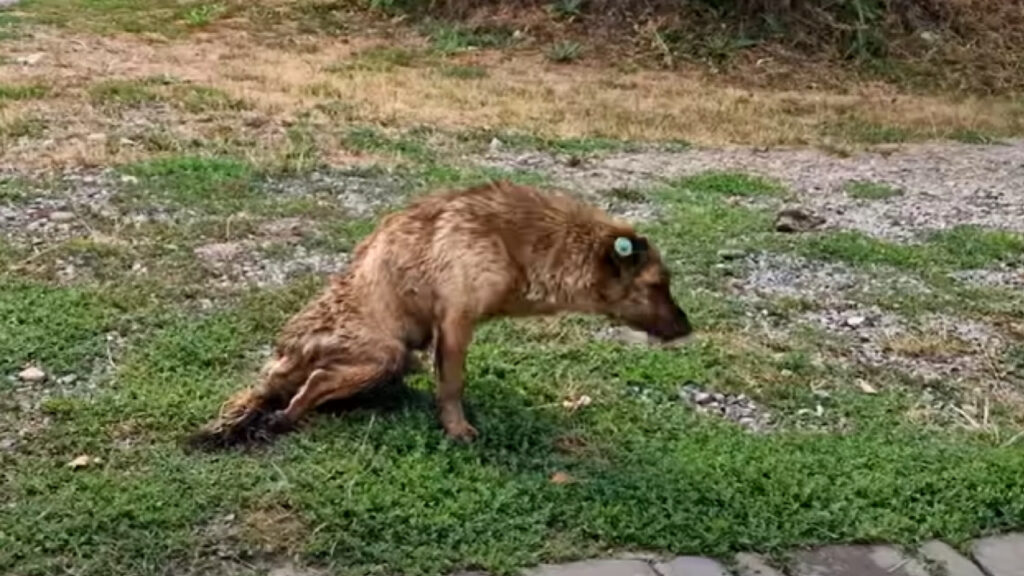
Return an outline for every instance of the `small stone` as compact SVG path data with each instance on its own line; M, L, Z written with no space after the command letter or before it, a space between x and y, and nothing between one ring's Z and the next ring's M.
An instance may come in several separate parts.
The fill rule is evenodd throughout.
M120 179L122 183L129 184L134 184L138 183L138 178L135 176L126 174L122 175Z
M45 380L47 376L45 372L38 368L33 366L30 366L19 372L18 377L22 382L31 383L37 383Z
M501 140L495 137L490 141L489 146L489 152L494 153L498 152L502 149L503 145Z
M48 214L48 219L53 222L68 222L74 220L76 217L75 213L68 211L55 211Z
M745 251L737 249L722 249L717 251L717 257L722 260L735 260L743 258L746 254Z
M712 396L715 402L720 404L725 402L725 397L723 394L719 393L713 393Z
M80 455L68 463L67 467L74 470L101 463L103 461L99 458L88 455Z
M703 405L710 403L712 400L712 395L705 392L697 392L693 394L693 401L698 404Z
M775 222L775 229L780 232L787 233L797 233L810 231L824 225L825 219L807 210L800 208L787 208L782 210L777 214Z
M46 53L40 52L35 53L24 56L17 58L16 63L23 65L34 65L40 62L46 55Z
M865 380L860 379L857 380L857 384L861 391L866 394L877 394L877 389Z
M845 319L845 324L852 328L857 328L865 324L866 320L865 316L851 316Z
M92 133L86 136L86 140L94 142L104 141L107 139L107 135L104 133Z
M564 485L568 484L575 483L575 479L569 474L563 471L560 471L555 473L551 476L549 480L552 484L559 485Z
M65 386L70 385L77 381L78 378L76 374L67 374L57 379L57 384Z

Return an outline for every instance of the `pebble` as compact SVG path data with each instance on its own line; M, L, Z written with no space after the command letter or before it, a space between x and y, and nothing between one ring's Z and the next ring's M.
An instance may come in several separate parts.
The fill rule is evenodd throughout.
M787 233L797 233L810 231L820 227L825 224L825 219L803 208L787 208L778 212L775 222L775 229L780 232Z
M36 383L45 380L47 376L46 373L36 367L32 366L24 369L18 375L19 380L29 383Z
M54 211L49 214L48 219L53 222L68 222L74 220L76 217L75 213L68 211Z
M863 316L850 316L845 320L846 325L852 328L857 328L861 326L866 322L866 318Z
M717 257L722 260L735 260L743 258L746 254L746 252L742 250L736 249L722 249L717 251Z

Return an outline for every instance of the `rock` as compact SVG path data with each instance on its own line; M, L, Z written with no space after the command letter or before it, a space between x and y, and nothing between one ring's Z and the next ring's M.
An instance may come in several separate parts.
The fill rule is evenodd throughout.
M857 328L865 324L867 319L863 316L852 316L845 319L845 324L852 328Z
M48 214L48 219L53 222L68 222L74 220L76 217L75 213L68 211L55 211Z
M729 574L721 564L716 561L709 558L690 556L682 556L665 563L659 563L655 565L655 571L662 576L729 576Z
M810 231L824 225L825 219L807 210L800 208L787 208L780 211L777 215L775 221L775 229L780 232L789 233L797 233Z
M70 385L77 381L77 375L73 374L67 374L57 379L57 384L64 386Z
M560 471L555 473L550 477L549 481L553 484L560 485L564 485L568 484L575 483L575 479L569 474L563 471Z
M754 554L744 553L738 553L735 558L735 563L739 576L782 576L782 573L776 570L762 557Z
M857 384L861 391L867 394L877 394L877 389L870 384L866 381L862 379L858 379Z
M138 178L132 175L124 174L126 175L122 175L120 179L122 183L129 184L134 184L138 183Z
M793 576L929 576L917 561L906 557L894 548L887 546L827 546L822 548L801 552L796 555L796 569Z
M941 541L934 540L924 543L919 549L919 555L926 560L942 568L942 573L948 576L984 576L982 571L969 560L961 555L955 550Z
M503 146L503 144L501 140L495 137L490 141L489 146L489 152L494 153L500 152Z
M705 392L695 392L692 397L693 401L698 404L703 405L710 403L712 400L712 395Z
M973 545L973 556L977 563L991 576L1024 576L1024 534L1012 534L987 538L976 541Z
M103 461L99 458L88 455L80 455L68 463L67 467L75 470L98 464Z
M36 383L41 382L46 379L47 374L37 367L30 366L19 372L18 377L22 382L31 383Z

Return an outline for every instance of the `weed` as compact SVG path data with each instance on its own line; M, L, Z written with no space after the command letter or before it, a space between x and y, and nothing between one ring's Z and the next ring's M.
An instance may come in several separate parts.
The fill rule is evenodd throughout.
M563 41L557 43L550 48L547 53L547 57L552 61L558 63L569 63L577 60L582 56L583 48L579 43L572 41Z
M488 74L487 69L479 66L455 65L443 65L438 69L440 74L445 77L468 80L469 79L479 79L487 77Z
M473 49L506 47L513 42L513 32L510 28L501 27L471 26L449 23L439 23L430 27L429 36L434 50L443 55L449 55Z
M967 144L986 145L998 144L1000 142L999 138L991 134L982 131L969 129L960 129L952 132L948 137L952 140Z
M381 153L411 159L415 161L426 161L432 158L433 154L425 143L421 139L409 134L396 137L391 137L372 127L364 126L350 129L342 140L342 144L348 149L361 152Z
M335 65L328 68L328 72L344 72L352 70L364 70L378 72L388 72L398 68L412 67L418 64L421 59L421 54L406 48L386 46L380 46L361 51L350 60Z
M225 14L227 10L223 4L219 3L211 3L207 4L200 4L186 8L184 20L188 26L195 27L205 27Z
M49 93L50 89L48 86L38 84L22 85L16 85L2 84L0 87L0 101L11 100L26 100L43 98Z
M115 106L133 108L159 101L161 96L154 90L151 82L141 80L113 79L99 82L89 87L89 97L94 105L103 106Z
M703 194L709 194L727 196L783 196L786 190L779 184L761 177L737 172L727 172L709 171L680 179L673 183L674 188L688 189Z
M549 11L557 18L569 21L572 21L581 16L587 0L557 0L548 6Z
M6 143L11 140L15 140L25 138L37 138L45 132L46 124L42 119L32 116L23 116L0 122L0 141Z
M867 181L850 181L845 184L844 188L847 195L853 198L864 200L884 200L902 195L903 191L890 185L883 183Z

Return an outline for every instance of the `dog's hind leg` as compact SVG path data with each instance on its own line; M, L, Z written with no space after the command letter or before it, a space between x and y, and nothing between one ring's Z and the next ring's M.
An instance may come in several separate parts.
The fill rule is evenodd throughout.
M287 428L294 425L313 409L329 401L342 399L350 397L373 386L390 380L401 375L406 363L406 351L399 347L392 351L381 351L374 362L348 363L337 362L314 370L283 411L274 414L272 428Z

